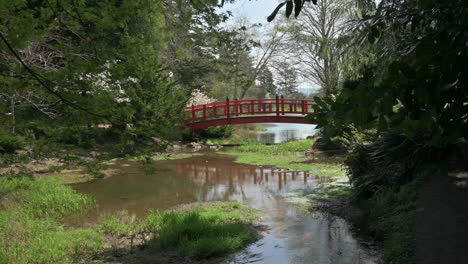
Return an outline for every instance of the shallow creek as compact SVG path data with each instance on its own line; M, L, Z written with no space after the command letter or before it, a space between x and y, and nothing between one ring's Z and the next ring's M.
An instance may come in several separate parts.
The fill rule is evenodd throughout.
M137 162L119 161L110 167L118 170L118 174L112 177L96 181L74 185L75 190L95 196L100 207L84 216L79 222L94 223L106 215L124 210L138 217L145 215L151 209L165 209L186 203L199 202L236 200L259 210L267 230L263 238L224 262L225 264L244 263L287 264L326 263L335 264L380 263L377 253L363 246L350 231L346 222L340 218L328 217L318 214L305 213L285 199L286 194L296 189L315 185L324 180L306 172L277 169L270 166L255 166L235 163L230 155L208 154L185 159L157 162L158 170L154 173L145 173Z

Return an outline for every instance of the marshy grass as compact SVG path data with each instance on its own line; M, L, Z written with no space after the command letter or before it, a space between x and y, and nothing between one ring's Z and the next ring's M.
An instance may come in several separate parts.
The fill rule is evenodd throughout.
M97 232L89 229L66 230L57 222L60 218L84 211L94 205L94 200L87 196L79 194L69 187L59 184L54 179L36 180L29 178L17 178L7 179L3 178L0 182L0 234L0 264L43 263L67 263L90 258L98 252L103 246L103 236Z
M229 202L227 203L216 203L205 205L199 205L177 210L160 212L156 211L151 212L148 216L141 220L137 221L133 221L128 215L110 216L101 223L101 229L105 232L122 236L127 234L148 233L154 234L152 240L147 242L147 246L157 249L172 252L179 256L185 256L198 259L202 259L222 256L240 249L257 238L256 232L252 226L258 219L255 210L248 207L237 202Z
M259 143L252 143L243 145L226 152L226 154L236 156L236 162L239 163L254 165L269 165L281 168L305 171L311 171L312 175L320 177L341 178L345 176L345 172L342 167L341 163L321 162L310 162L310 159L304 156L303 153L311 148L313 142L312 138L303 140L291 141L279 144L271 145L266 145Z
M283 143L272 145L266 145L258 142L245 144L238 147L236 149L237 152L245 153L256 153L270 155L288 155L292 153L303 153L307 150L311 148L313 141L312 139L306 139L304 140L300 140L290 141Z

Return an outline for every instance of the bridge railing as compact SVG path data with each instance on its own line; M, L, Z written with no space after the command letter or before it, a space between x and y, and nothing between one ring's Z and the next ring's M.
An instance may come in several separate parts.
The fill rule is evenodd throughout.
M272 115L281 116L287 114L296 114L300 115L315 114L313 107L316 103L312 100L276 98L275 98L273 99L235 100L231 101L227 99L226 101L194 106L186 107L186 111L188 118L184 120L187 123L199 122L200 121L212 119L227 119L241 117L264 115L265 116Z

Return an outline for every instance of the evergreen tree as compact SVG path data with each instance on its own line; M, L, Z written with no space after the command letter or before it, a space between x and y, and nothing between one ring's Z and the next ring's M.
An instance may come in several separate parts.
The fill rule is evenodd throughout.
M298 92L297 75L296 70L290 65L286 62L279 62L276 66L277 75L276 80L276 85L277 83L279 93L285 96L286 97L290 97L297 93Z
M260 72L257 78L258 83L258 87L262 90L264 95L270 95L268 96L273 97L278 93L277 88L274 82L273 75L271 71L268 67L264 67Z

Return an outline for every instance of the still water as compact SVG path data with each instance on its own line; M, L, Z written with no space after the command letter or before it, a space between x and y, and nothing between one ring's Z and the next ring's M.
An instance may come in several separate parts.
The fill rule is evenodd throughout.
M123 210L140 217L152 209L165 209L182 204L196 202L236 200L260 210L267 232L263 238L224 262L224 264L250 263L281 264L307 264L311 263L324 264L335 264L380 263L376 253L362 246L350 231L346 222L342 219L303 212L285 199L287 193L297 189L318 184L326 180L315 177L312 173L300 171L290 171L269 166L255 166L235 163L233 157L227 155L207 154L186 159L158 162L158 171L152 174L144 173L137 162L120 161L111 167L120 172L116 175L106 179L80 184L74 186L78 191L92 195L98 200L99 208L85 216L85 222L94 222L109 214Z
M280 143L292 140L306 139L307 137L315 135L317 132L316 125L300 124L295 124L273 123L266 123L262 124L257 125L263 127L267 130L256 133L257 141L264 143Z

